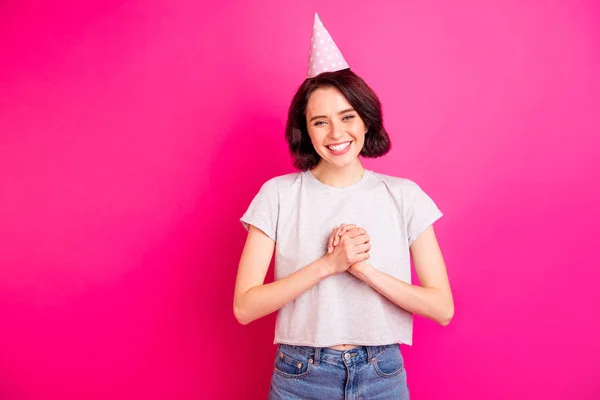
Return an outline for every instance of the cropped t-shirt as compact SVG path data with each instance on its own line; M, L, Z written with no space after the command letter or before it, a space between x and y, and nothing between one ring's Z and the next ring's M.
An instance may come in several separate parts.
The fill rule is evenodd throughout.
M317 180L310 170L279 176L265 182L240 220L246 229L252 224L275 241L275 280L282 279L322 257L326 253L328 240L333 230L343 223L355 224L365 229L371 240L370 258L366 262L378 269L407 283L411 283L410 256L409 247L421 233L442 215L435 203L416 183L408 179L390 176L367 170L357 183L345 188L332 187ZM412 344L413 315L401 308L349 272L343 272L326 278L278 310L276 320L274 343L327 347L341 344L378 345L397 343Z

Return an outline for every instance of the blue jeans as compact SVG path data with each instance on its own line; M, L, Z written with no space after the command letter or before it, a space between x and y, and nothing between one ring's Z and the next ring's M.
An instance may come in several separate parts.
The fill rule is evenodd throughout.
M398 344L378 346L365 346L343 351L325 348L279 344L275 359L268 400L301 400L336 400L383 399L408 400L409 395L403 358Z

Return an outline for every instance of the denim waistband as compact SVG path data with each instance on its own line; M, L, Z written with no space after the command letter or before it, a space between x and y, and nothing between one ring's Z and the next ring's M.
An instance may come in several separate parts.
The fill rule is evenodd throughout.
M398 343L384 345L362 346L347 350L338 350L325 347L318 347L304 346L285 344L279 344L281 349L286 349L300 353L308 357L313 359L314 365L319 365L319 361L325 361L334 364L348 364L362 362L366 361L368 363L381 352L392 346L398 346Z

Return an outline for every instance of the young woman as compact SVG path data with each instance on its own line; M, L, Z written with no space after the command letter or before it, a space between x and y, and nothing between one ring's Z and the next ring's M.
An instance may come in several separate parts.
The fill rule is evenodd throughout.
M270 179L261 188L241 220L249 232L239 265L234 297L234 313L240 323L245 324L276 311L277 315L274 343L278 344L269 394L269 399L409 399L409 393L403 359L398 343L411 345L413 314L422 315L447 326L455 310L444 261L432 225L442 214L429 196L415 183L408 179L381 174L364 168L359 157L380 157L390 150L390 141L382 122L381 105L376 95L362 79L340 62L335 71L312 71L294 97L289 110L286 137L298 172ZM264 278L275 251L275 281L265 285ZM411 256L421 286L411 284L410 260ZM315 25L322 26L316 16Z

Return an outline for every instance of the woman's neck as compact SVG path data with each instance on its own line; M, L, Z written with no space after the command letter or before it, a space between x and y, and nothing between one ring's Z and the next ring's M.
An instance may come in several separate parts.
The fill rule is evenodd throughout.
M322 161L311 171L314 177L324 184L334 187L343 188L351 186L360 181L364 177L365 170L360 161L356 159L356 162L350 165L343 167L336 167Z

